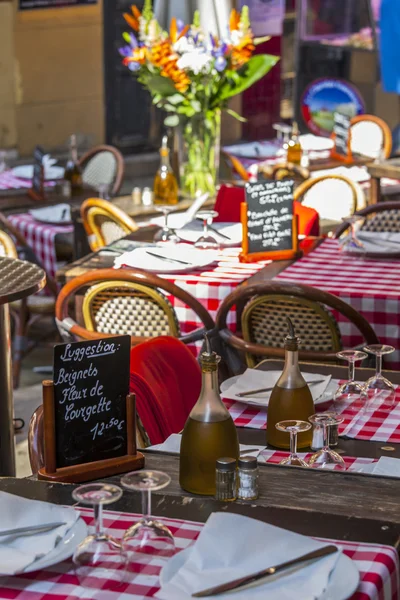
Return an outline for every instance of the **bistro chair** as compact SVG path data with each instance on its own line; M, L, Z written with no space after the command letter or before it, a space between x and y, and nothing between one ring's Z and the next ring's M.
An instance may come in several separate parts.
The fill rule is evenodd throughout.
M378 232L389 232L396 233L400 232L400 201L387 201L376 204L374 204L356 212L355 215L359 215L361 220L364 219L361 229L365 231ZM335 238L339 238L342 234L346 232L349 227L349 223L342 223L335 232Z
M45 318L54 318L55 310L55 301L58 291L57 285L53 278L46 272L46 294L37 294L12 303L10 307L10 315L14 325L13 330L12 350L13 380L14 388L19 387L21 364L24 357L38 345L29 339L29 332L36 323ZM24 237L8 220L1 212L0 215L0 254L29 261L43 267L33 250L27 243Z
M84 184L98 190L101 185L108 185L110 189L110 194L113 196L117 195L121 187L124 175L124 160L122 154L115 147L107 145L101 145L91 149L82 156L78 161L82 171L82 177Z
M56 305L56 318L60 331L65 336L72 336L81 340L91 340L114 335L130 335L133 346L149 338L165 335L176 337L188 344L202 339L205 332L213 329L215 324L208 312L199 301L183 289L168 281L144 270L130 268L128 269L100 269L86 273L71 280L60 291ZM178 299L179 303L193 310L202 323L203 326L188 334L181 332L177 315L171 302L172 298ZM69 315L69 306L78 296L81 307L80 319L83 324L79 324Z
M124 237L130 233L137 231L138 227L134 220L129 217L125 212L108 201L96 198L92 198L84 201L81 206L81 215L84 227L87 234L90 247L93 252Z
M283 345L287 330L286 317L290 317L301 340L299 356L301 360L312 362L337 362L336 353L343 349L339 327L330 309L343 315L356 326L367 344L379 343L378 338L370 324L359 312L336 296L307 285L271 281L252 285L242 284L224 300L218 311L216 319L217 330L225 343L234 348L245 353L246 362L249 367L253 367L261 360L267 358L283 358L285 353ZM233 306L244 307L241 318L242 338L235 334L227 326L227 316Z
M352 117L350 128L351 133L350 144L350 149L352 153L368 157L372 159L386 159L390 157L392 148L392 136L390 128L385 121L373 115L365 114Z
M279 181L287 179L293 179L297 185L309 179L310 175L308 169L290 162L280 163L274 165L262 164L258 165L258 173L267 180L277 180Z
M224 150L221 150L221 154L225 161L225 162L233 175L237 175L242 181L247 182L250 180L250 176L245 167L238 158L230 154Z

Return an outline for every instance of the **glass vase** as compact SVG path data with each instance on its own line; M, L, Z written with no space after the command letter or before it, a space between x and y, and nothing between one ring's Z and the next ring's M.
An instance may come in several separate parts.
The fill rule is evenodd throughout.
M207 119L203 113L182 122L179 129L179 160L180 184L182 195L191 198L195 198L207 191L211 197L215 195L219 168L221 121L221 110L215 110Z

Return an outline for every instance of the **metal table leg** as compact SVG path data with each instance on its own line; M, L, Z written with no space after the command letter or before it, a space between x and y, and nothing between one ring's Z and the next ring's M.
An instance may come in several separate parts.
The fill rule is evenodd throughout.
M0 307L0 476L15 476L15 448L13 418L13 392L12 375L11 352L11 340L10 325L9 308L8 304L1 304Z

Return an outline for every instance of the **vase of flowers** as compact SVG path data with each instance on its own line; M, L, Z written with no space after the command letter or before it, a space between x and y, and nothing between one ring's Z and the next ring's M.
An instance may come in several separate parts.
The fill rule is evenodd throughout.
M154 17L151 0L145 0L143 11L139 11L136 6L132 6L132 13L125 13L124 18L133 31L122 34L127 45L119 49L124 63L143 86L149 90L153 103L167 113L165 125L178 128L179 134L181 191L192 198L207 191L211 196L215 193L219 163L221 110L225 110L234 118L244 120L228 107L229 99L244 91L269 72L280 58L264 54L254 55L255 45L261 41L254 38L250 27L248 7L244 7L241 12L232 11L226 35L220 38L205 32L200 26L200 14L196 11L192 24L186 25L172 18L169 32L164 31Z

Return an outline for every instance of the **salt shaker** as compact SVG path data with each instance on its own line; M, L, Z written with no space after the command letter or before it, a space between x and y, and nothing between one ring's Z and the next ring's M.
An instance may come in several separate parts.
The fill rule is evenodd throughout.
M311 450L316 451L321 450L324 446L324 428L323 424L316 422L314 424L312 441L311 446Z
M143 206L151 206L153 203L153 193L149 187L145 187L143 190L142 195L142 202Z
M249 456L244 456L239 458L238 467L238 499L245 500L255 500L258 496L258 467L257 458Z
M215 497L217 500L230 501L236 500L237 494L236 467L236 459L225 457L217 460L216 463L216 488Z
M142 202L142 192L140 187L134 187L132 191L132 201L134 206L140 206Z

